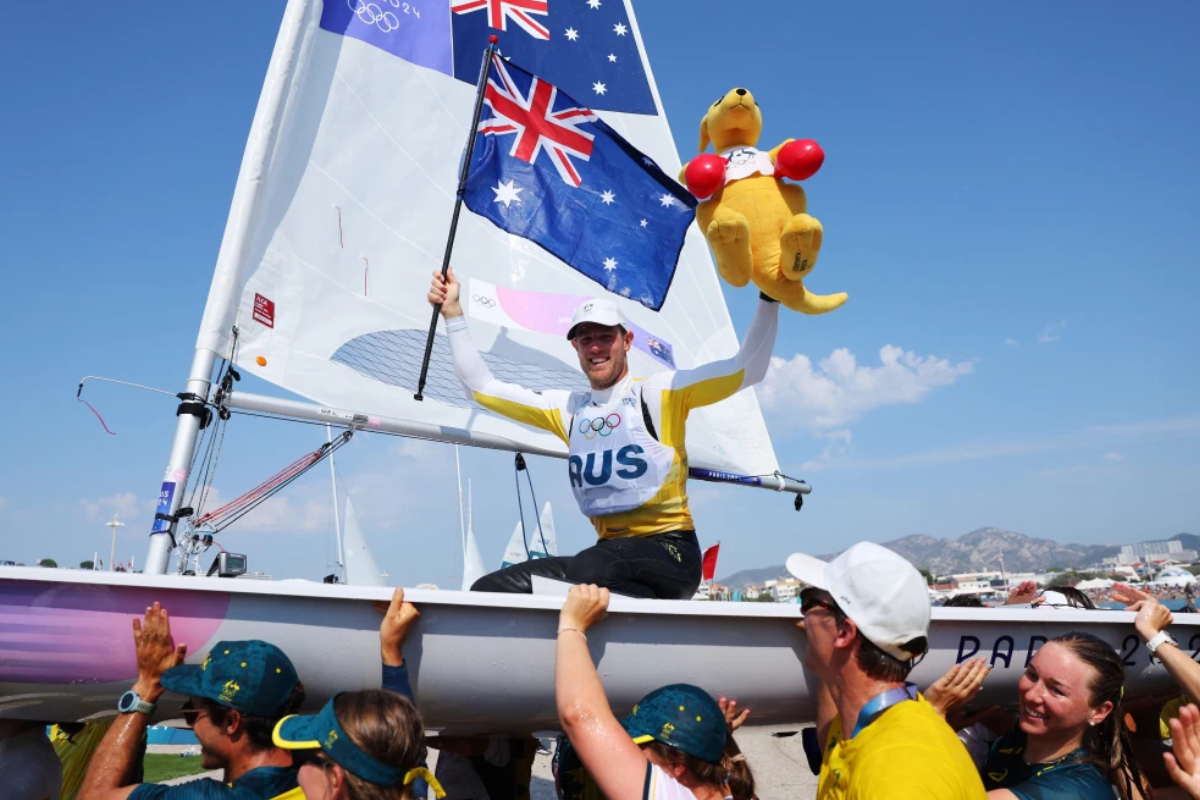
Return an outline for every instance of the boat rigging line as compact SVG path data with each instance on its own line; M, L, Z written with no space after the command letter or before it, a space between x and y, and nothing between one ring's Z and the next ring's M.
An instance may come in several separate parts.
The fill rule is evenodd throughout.
M550 555L544 536L540 515L532 481L531 474L522 453L517 452L514 459L516 488L522 535L522 540L525 548L527 560L532 560L528 539L528 533L525 523L519 478L521 472L525 472L533 505L533 509L538 527L538 536L542 545L542 554Z

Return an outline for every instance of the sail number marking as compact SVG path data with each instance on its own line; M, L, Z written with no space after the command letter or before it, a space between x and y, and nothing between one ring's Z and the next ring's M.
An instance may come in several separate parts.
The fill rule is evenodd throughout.
M1001 635L994 640L989 648L985 648L984 643L978 635L964 634L960 636L955 663L960 663L977 656L986 658L993 669L1000 663L1006 668L1016 666L1022 669L1027 666L1040 647L1048 641L1048 637L1033 634L1019 646L1013 636ZM1142 650L1140 638L1135 634L1130 634L1124 637L1117 651L1125 666L1136 666L1138 654ZM1200 661L1200 632L1190 638L1188 645L1193 660ZM1160 660L1147 653L1151 665L1161 664Z

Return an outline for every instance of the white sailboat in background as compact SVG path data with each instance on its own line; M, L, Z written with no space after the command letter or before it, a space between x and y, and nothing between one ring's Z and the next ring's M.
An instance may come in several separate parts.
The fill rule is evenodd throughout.
M472 585L487 572L473 529L473 508L471 498L471 485L469 480L468 483L465 541L463 563L464 563L463 578L461 587L462 591L469 591Z
M550 501L546 501L536 526L526 535L523 519L518 521L501 561L501 569L529 560L559 555L557 547L553 516Z
M441 264L491 11L475 8L422 14L411 3L356 7L341 0L289 0L252 124L181 404L153 523L144 575L0 566L0 614L17 622L0 630L0 718L75 721L113 707L136 675L128 622L156 600L169 609L174 637L189 644L188 663L200 663L216 640L258 638L276 643L294 660L314 710L337 692L378 685L378 618L371 601L388 599L348 499L343 584L194 578L167 574L174 558L202 553L221 530L194 527L204 508L182 509L189 488L207 481L206 449L242 412L328 424L344 430L325 451L311 454L248 493L257 504L332 451L348 432L378 432L562 458L566 450L557 438L488 412L464 395L451 367L446 339L437 336L424 403L413 399L431 312L424 298L429 273ZM804 642L794 627L797 605L613 599L609 621L589 632L613 706L625 710L651 689L680 680L679 663L690 664L689 680L755 709L752 725L791 725L814 718L814 702L799 657ZM553 693L556 620L561 597L411 590L423 616L409 646L414 687L428 730L446 735L551 730L557 725ZM587 386L564 334L574 305L601 292L594 283L536 246L468 213L462 219L454 253L473 339L496 376L537 389ZM990 654L994 670L980 702L1007 700L1038 640L1084 627L1104 637L1127 658L1130 694L1166 690L1171 680L1138 646L1128 615L1115 613L935 609L930 653L912 677L923 686L963 657ZM666 303L659 313L618 297L636 335L628 363L635 378L732 356L739 345L704 236L690 230ZM674 175L680 163L629 0L594 5L554 3L548 14L580 13L606 20L602 49L555 34L536 47L573 49L570 64L645 83L644 101L636 111L612 111L607 97L571 90L638 149ZM694 477L803 495L808 485L782 475L752 389L690 414L686 452ZM244 393L228 365L313 402ZM553 553L553 522L546 516L527 555ZM464 554L483 570L459 491ZM174 718L183 699L167 694L159 702L158 718ZM245 557L221 553L227 576L245 569ZM542 27L521 24L502 33L510 44ZM464 23L482 25L480 35L455 39L452 31ZM473 65L464 81L455 60L460 45ZM1200 619L1174 623L1187 639Z

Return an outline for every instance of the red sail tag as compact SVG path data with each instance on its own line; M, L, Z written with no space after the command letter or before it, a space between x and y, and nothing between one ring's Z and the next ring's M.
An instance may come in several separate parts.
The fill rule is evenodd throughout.
M254 301L253 319L267 327L273 329L275 317L275 303L260 294L256 293Z

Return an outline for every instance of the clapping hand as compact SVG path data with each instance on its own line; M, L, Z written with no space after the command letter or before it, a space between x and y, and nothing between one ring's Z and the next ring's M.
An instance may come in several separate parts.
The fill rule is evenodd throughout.
M1170 720L1173 753L1164 754L1165 765L1170 777L1192 797L1200 800L1200 712L1193 704L1181 707L1177 718Z
M1110 590L1111 597L1115 601L1123 603L1128 607L1145 600L1153 599L1149 593L1143 591L1122 583L1115 583Z
M1038 591L1037 584L1031 580L1021 582L1011 590L1005 602L1005 605L1023 604L1030 603L1037 597Z
M924 696L939 714L944 717L974 699L981 691L983 683L991 669L983 658L976 658L955 665L925 691Z

